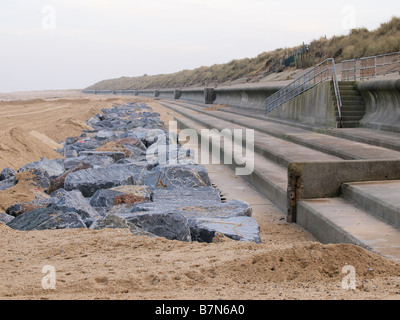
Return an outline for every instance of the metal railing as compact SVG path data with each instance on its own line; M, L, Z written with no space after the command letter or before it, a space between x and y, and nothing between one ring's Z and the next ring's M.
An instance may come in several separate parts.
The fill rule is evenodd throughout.
M400 52L391 53L380 55L361 58L356 59L346 60L342 62L342 70L341 75L342 81L349 81L366 80L380 76L384 76L393 73L400 72Z
M328 58L300 77L281 89L277 92L266 99L266 106L265 115L288 101L301 94L311 89L322 82L329 81L333 81L333 83L340 121L341 121L342 117L341 111L342 105L335 63L333 58Z

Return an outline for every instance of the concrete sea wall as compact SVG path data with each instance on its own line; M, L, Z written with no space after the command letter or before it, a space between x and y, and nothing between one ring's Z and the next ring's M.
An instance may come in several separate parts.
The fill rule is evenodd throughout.
M335 111L334 98L331 91L331 82L324 82L296 97L282 105L268 114L269 117L284 119L288 119L310 124L316 124L336 127L336 115Z
M276 92L282 87L279 86L275 86L271 87L260 87L238 88L219 88L214 90L215 94L215 104L222 104L234 106L249 109L255 109L263 111L265 110L265 104L267 98Z
M356 90L363 96L366 106L365 116L361 119L360 124L361 127L400 132L400 79L392 80L378 80L363 82L357 82L355 85Z

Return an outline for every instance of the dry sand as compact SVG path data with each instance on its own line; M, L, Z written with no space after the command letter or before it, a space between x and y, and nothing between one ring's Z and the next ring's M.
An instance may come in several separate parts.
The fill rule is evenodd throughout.
M217 299L252 299L256 300L275 299L400 299L400 265L394 262L353 245L323 245L315 241L311 235L297 225L287 223L273 205L258 206L254 215L261 227L262 244L243 243L230 240L222 237L212 244L187 243L134 236L126 230L67 230L19 232L0 224L0 299L188 299L202 300ZM3 131L0 148L0 167L10 166L17 169L23 164L37 160L42 156L50 158L59 156L54 152L54 144L72 135L79 135L85 120L102 109L124 101L138 99L134 97L81 96L75 92L64 93L60 98L49 97L36 92L34 97L26 94L22 97L26 100L0 103L0 123ZM0 203L6 203L27 199L35 192L29 184L29 177L24 177L16 187L0 193ZM342 268L347 265L355 266L357 290L343 290L342 285ZM46 290L42 289L42 267L50 265L56 269L56 290ZM146 102L167 121L173 119L169 111L151 99L141 99ZM222 192L233 185L230 177L225 184L219 181L218 186Z

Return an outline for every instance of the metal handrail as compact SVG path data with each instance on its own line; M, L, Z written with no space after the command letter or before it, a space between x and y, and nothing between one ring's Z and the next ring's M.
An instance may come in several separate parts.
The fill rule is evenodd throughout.
M321 83L327 81L333 81L340 122L342 118L342 104L337 76L335 63L333 58L328 58L301 76L266 99L266 105L265 114L266 114L272 111L288 101Z

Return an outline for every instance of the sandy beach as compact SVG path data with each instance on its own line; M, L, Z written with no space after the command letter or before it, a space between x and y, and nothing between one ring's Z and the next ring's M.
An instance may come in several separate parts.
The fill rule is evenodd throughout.
M400 299L400 264L355 246L343 244L324 245L316 241L312 235L297 225L286 223L283 213L258 195L257 201L263 201L252 214L261 227L261 244L238 242L223 237L210 244L181 242L135 236L126 229L94 231L85 229L19 232L0 223L0 299L12 300L23 299L78 300L115 299L119 300L156 299L206 300L223 299L247 300L310 299L320 300L341 299L373 300ZM128 101L141 101L147 103L166 123L174 118L172 112L151 98L82 95L77 91L53 91L11 94L0 94L0 170L8 166L16 170L25 164L38 160L42 157L49 159L61 157L55 150L61 141L71 136L79 136L82 129L88 129L87 120L105 108ZM33 199L35 190L23 181L9 190L0 191L0 212L4 212L8 206ZM56 289L46 290L42 287L43 266L54 266L56 273ZM220 168L220 178L215 182L220 190L230 196L230 186L234 178L228 169ZM341 272L346 265L356 269L356 290L346 290L341 286L346 274Z

